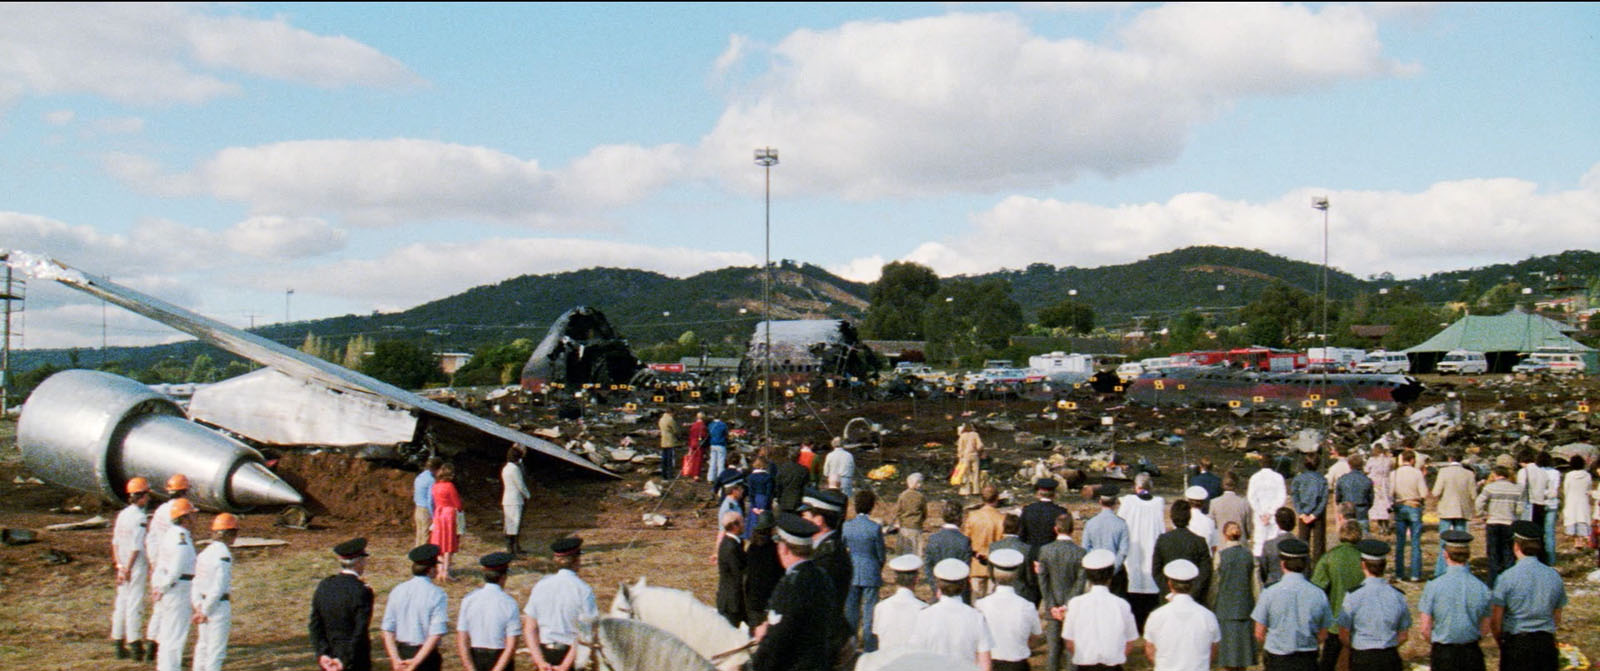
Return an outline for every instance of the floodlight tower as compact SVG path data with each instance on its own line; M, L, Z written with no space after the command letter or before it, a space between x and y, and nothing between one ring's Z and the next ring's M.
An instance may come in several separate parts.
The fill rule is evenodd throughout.
M755 163L763 168L765 173L765 243L763 277L763 298L765 314L765 340L763 370L763 396L762 407L763 429L763 444L770 447L771 381L772 362L771 341L772 313L771 302L771 284L772 274L770 260L770 175L771 167L779 163L779 151L771 147L757 148L754 153Z
M1327 338L1328 326L1328 269L1329 213L1330 203L1327 196L1313 196L1312 201L1312 207L1322 212L1324 216L1323 257L1322 263L1320 313L1321 320L1320 335L1320 341L1323 351L1323 358L1326 362L1329 358ZM1327 364L1325 362L1322 373L1322 383L1321 396L1326 397L1327 377ZM1326 426L1329 418L1324 407L1324 425Z

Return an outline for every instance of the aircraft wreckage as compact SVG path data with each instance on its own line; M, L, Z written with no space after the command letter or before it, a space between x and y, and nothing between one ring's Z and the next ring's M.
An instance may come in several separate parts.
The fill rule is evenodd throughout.
M58 282L159 322L269 368L214 385L187 417L174 403L137 382L106 373L67 370L46 380L24 406L17 437L30 471L43 480L118 500L126 480L138 475L159 481L180 470L193 479L197 465L212 470L205 487L196 487L200 502L214 509L239 509L255 505L298 503L300 496L261 466L259 453L190 419L199 420L261 443L344 446L406 443L451 454L474 448L502 449L510 444L589 472L616 476L562 447L187 310L45 257L15 250L0 250L0 258L15 270L36 279Z
M1238 407L1269 405L1303 408L1359 407L1381 409L1412 402L1423 392L1423 385L1412 377L1401 375L1246 371L1223 366L1165 367L1145 374L1126 384L1126 394L1129 401L1152 406L1189 405L1193 404Z
M520 383L523 388L536 393L542 391L546 385L554 383L576 388L586 384L607 384L630 383L642 367L629 348L626 340L615 330L600 310L586 306L578 306L562 314L552 325L544 338L535 349L521 372Z

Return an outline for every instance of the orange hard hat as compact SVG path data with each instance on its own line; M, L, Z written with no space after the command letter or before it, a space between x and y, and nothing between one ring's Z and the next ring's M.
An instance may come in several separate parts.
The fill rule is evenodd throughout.
M230 513L223 512L217 515L212 521L211 528L214 531L229 530L237 530L239 527L238 517Z
M167 491L186 490L190 487L188 478L184 475L180 473L174 474L168 478L166 485Z
M126 493L129 495L135 495L149 492L151 488L148 480L143 477L134 477L129 480L126 485Z
M188 499L173 499L169 514L171 519L175 521L185 515L193 513L197 510L195 507Z

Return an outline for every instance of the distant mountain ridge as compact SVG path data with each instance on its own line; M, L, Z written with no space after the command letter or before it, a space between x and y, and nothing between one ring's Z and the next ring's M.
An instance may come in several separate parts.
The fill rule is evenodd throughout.
M256 328L258 334L295 346L310 332L338 344L358 333L376 341L394 338L422 339L438 350L469 352L482 345L522 337L537 341L560 314L579 304L599 308L636 346L671 340L692 329L703 342L743 343L762 314L762 274L758 267L727 267L679 279L639 269L595 268L542 275L525 275L482 286L394 313L350 315ZM1039 309L1069 297L1092 305L1099 323L1115 325L1136 316L1167 315L1192 308L1221 309L1241 307L1274 282L1283 282L1310 293L1318 290L1322 266L1254 250L1200 245L1157 254L1133 263L1087 268L1036 263L1022 269L948 278L948 282L1004 278L1031 321ZM1421 293L1430 303L1457 299L1468 286L1480 292L1505 281L1518 281L1539 291L1585 282L1600 275L1600 252L1576 250L1511 263L1440 273L1414 279L1363 279L1333 268L1328 269L1329 295L1337 300L1402 284ZM815 265L784 261L774 265L774 318L843 318L859 321L868 307L869 284L849 281ZM113 347L103 357L139 370L165 357L187 358L208 347L190 342L139 348ZM69 349L15 351L17 370L26 370L45 362L67 365ZM98 365L102 355L98 350L79 352L82 365Z

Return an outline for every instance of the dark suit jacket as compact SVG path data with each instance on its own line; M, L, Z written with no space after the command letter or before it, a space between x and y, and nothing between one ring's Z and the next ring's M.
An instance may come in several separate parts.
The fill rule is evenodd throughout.
M1156 577L1159 595L1164 599L1168 592L1167 581L1163 572L1165 565L1169 562L1179 559L1186 559L1194 563L1199 571L1191 595L1199 603L1207 603L1212 566L1209 542L1205 539L1185 528L1177 528L1162 534L1155 543L1151 567L1152 574Z
M924 553L924 569L926 577L930 585L934 584L933 568L939 561L949 558L959 559L964 562L970 561L972 554L971 540L958 531L950 528L942 528L928 537Z
M805 561L794 566L779 582L773 592L770 604L769 627L767 633L753 653L750 665L751 671L827 671L832 668L831 657L840 633L834 631L843 605L834 598L834 591L826 574L814 561Z
M1223 490L1221 478L1213 473L1210 472L1198 473L1189 479L1190 486L1200 486L1206 490L1208 495L1208 500L1221 496Z
M324 655L342 660L345 669L352 671L371 671L370 622L373 610L374 596L372 589L356 576L342 572L321 580L314 593L309 623L309 633L315 655Z
M1047 607L1065 606L1070 599L1084 592L1082 561L1087 552L1083 547L1070 540L1058 540L1045 545L1040 549L1038 560L1041 566L1038 575L1042 604Z
M735 626L745 618L746 612L743 598L746 557L742 544L738 538L724 535L719 543L718 552L718 584L715 604L718 612L724 615Z
M798 510L806 486L811 482L811 472L805 467L796 462L787 460L778 460L773 469L773 475L776 501L779 509L785 512L794 512Z
M844 603L852 582L853 568L849 554L842 540L842 532L837 531L830 534L820 543L816 545L811 561L824 571L830 580L834 589L834 595L842 616Z
M744 603L747 614L747 621L754 627L765 621L769 602L775 587L785 573L777 555L775 541L762 542L752 541L746 551L746 562L744 578Z
M1014 586L1018 595L1036 604L1039 600L1039 592L1030 557L1030 546L1015 536L1006 536L990 545L990 554L991 558L995 551L1007 548L1015 550L1022 554L1026 558L1023 564L1018 570L1018 579Z
M1038 500L1024 507L1020 516L1021 528L1019 534L1020 539L1034 550L1053 541L1057 535L1054 527L1055 519L1067 510L1051 501ZM1036 558L1035 554L1029 553L1029 560Z

